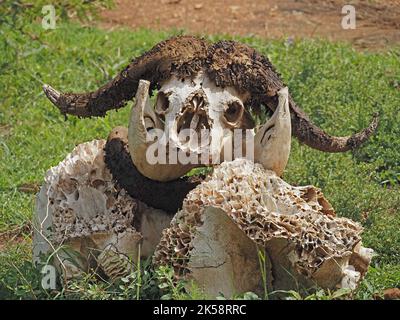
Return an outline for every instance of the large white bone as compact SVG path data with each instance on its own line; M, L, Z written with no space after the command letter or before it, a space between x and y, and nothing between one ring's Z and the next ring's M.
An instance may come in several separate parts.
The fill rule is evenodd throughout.
M288 93L288 88L284 86L278 93L279 99L278 106L272 116L255 135L254 148L254 158L255 162L260 163L266 169L272 170L279 176L281 176L287 164L290 152L291 144L291 120L289 108Z
M158 149L161 152L167 152L167 142L157 139L155 135L156 131L155 129L162 130L162 123L155 113L149 102L149 93L150 81L140 80L135 100L136 100L131 112L128 130L128 138L130 155L135 166L141 174L153 180L162 181L169 181L174 180L182 176L190 170L193 166L189 165L175 164L169 164L168 160L163 163L149 163L148 150L150 151ZM159 147L162 143L163 147ZM151 146L151 150L147 149Z

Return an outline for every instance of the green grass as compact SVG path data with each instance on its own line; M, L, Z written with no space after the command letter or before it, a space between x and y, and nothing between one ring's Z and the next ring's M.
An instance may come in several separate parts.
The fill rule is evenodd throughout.
M309 114L311 119L331 134L348 135L367 125L373 112L381 112L381 123L377 134L359 150L343 154L326 154L301 145L295 139L285 178L288 182L298 185L313 184L321 188L340 216L348 217L360 222L365 226L364 244L375 249L378 255L373 262L369 274L353 297L367 299L384 288L400 286L400 112L400 49L393 49L385 53L361 53L344 44L334 44L321 40L296 42L291 46L282 41L268 41L251 38L239 38L268 56L281 73L297 102ZM82 91L94 89L109 80L134 56L141 54L158 42L178 32L129 31L125 30L110 31L82 27L75 24L59 24L57 30L45 31L34 25L25 28L40 35L41 41L30 41L10 30L2 29L0 36L0 233L22 226L31 220L34 206L34 194L21 193L17 187L25 183L41 183L46 170L57 164L79 143L97 138L105 138L114 126L127 124L129 107L109 113L104 119L78 119L70 116L67 122L44 96L41 89L42 83L48 83L61 90ZM29 236L19 241L8 244L0 253L0 298L66 298L68 292L47 294L40 289L37 272L32 269ZM141 278L148 279L146 292L138 292L136 286L97 284L88 279L71 290L69 297L80 298L140 298L159 297L165 293L158 292L157 281L143 273ZM195 287L192 296L180 296L174 288L176 298L202 297ZM212 41L223 37L212 36Z

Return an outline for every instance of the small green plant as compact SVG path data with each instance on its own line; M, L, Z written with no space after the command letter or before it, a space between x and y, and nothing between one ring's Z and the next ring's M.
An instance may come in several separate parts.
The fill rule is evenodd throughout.
M349 298L352 292L350 289L339 289L335 291L319 289L314 292L314 293L304 296L302 296L299 292L292 290L285 291L283 290L278 290L273 292L283 294L285 295L284 299L289 300L331 300L344 299Z
M268 296L267 279L267 259L268 259L265 248L261 248L261 249L257 247L258 256L260 268L260 272L262 280L264 293L264 299L267 300L268 300Z
M231 297L226 297L222 294L219 295L215 298L218 300L229 300L227 299L234 300L261 300L261 299L256 293L252 292L246 292L244 293L235 295Z
M186 283L181 280L177 280L175 277L174 270L169 266L160 266L156 271L156 273L159 284L158 287L165 293L161 297L162 300L166 300L175 299L184 293Z

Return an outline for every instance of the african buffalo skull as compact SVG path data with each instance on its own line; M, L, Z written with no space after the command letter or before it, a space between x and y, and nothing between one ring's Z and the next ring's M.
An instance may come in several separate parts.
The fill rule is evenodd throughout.
M154 109L149 102L149 91L150 83L144 80L140 80L136 96L136 104L132 109L128 132L129 148L133 162L138 170L145 176L154 180L165 181L173 180L182 176L192 168L244 156L263 164L265 168L271 169L281 175L288 159L290 148L290 138L291 130L287 87L279 93L281 101L273 116L258 133L255 138L257 142L254 151L254 125L243 104L243 97L233 88L219 88L206 76L201 73L193 80L181 81L174 77L165 83L158 92Z
M108 110L120 108L137 94L129 124L129 149L134 164L143 175L153 180L166 181L178 178L194 167L229 159L235 154L235 132L245 132L241 138L245 143L239 143L240 153L251 154L252 149L255 161L281 175L287 162L290 149L290 137L292 133L302 142L316 149L327 152L342 152L356 148L365 141L375 130L377 126L376 116L369 126L360 132L349 137L332 137L313 124L299 107L295 103L268 59L246 45L232 41L222 41L212 44L194 37L182 36L163 41L146 53L135 59L109 83L95 91L81 94L69 93L61 93L46 84L43 88L47 96L60 110L63 114L71 114L81 117L104 116ZM255 127L250 111L259 110L262 104L274 115L258 131ZM154 89L158 90L154 108L151 106L149 98ZM185 159L170 161L171 152ZM161 155L167 155L168 161L160 161ZM254 147L249 141L254 141Z

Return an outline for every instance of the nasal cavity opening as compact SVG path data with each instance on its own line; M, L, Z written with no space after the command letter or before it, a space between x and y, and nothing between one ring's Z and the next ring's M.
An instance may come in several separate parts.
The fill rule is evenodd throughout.
M194 112L190 110L186 110L179 119L177 125L177 133L179 134L182 130L187 129L192 129L192 130L200 132L201 129L210 129L210 124L209 126L208 118L206 113L200 113Z
M190 141L194 139L194 135L197 134L198 143L202 143L200 141L202 133L202 130L210 130L209 120L205 107L206 102L204 98L201 94L195 94L185 106L184 112L180 117L177 124L177 134L179 135L182 131L186 129L188 131L183 133L180 137L181 142L185 143Z

